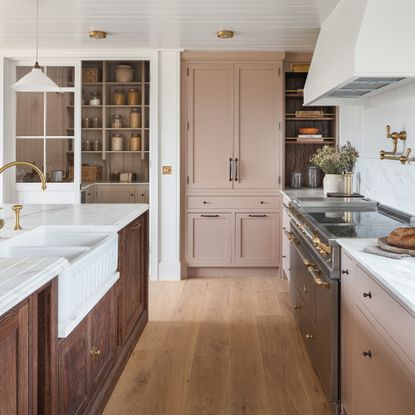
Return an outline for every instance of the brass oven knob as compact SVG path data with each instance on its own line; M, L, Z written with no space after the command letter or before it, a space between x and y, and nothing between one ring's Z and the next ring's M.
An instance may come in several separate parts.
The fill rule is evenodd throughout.
M312 334L306 334L305 337L307 340L312 340L314 338Z

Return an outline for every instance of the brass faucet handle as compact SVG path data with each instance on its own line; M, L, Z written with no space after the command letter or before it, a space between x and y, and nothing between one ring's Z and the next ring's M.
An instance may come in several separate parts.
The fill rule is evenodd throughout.
M24 205L17 204L12 206L12 210L14 211L15 215L15 224L14 229L15 231L22 230L22 228L20 224L20 211L22 210L23 206Z
M386 128L386 133L387 133L386 137L395 140L401 140L405 141L407 137L407 133L406 131L394 132L391 133L391 129L390 125L387 125Z

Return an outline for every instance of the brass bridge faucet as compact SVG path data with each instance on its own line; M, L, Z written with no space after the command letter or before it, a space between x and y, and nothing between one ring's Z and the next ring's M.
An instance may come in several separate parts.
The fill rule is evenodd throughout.
M38 175L41 181L41 187L44 192L47 189L46 178L42 171L35 165L29 162L21 161L15 161L6 164L0 168L0 174L6 170L12 167L17 166L24 166L31 167ZM20 221L20 210L24 207L21 205L16 205L12 207L15 214L15 225L14 230L21 230ZM4 219L0 219L0 230L4 226L5 222Z
M404 153L400 154L397 153L398 145L398 140L406 141L407 137L407 131L395 132L391 133L391 129L390 125L386 125L386 138L391 138L393 141L393 148L391 152L389 152L382 150L380 152L380 159L383 160L387 159L388 160L399 160L403 164L409 163L409 157L411 152L411 148L407 148Z

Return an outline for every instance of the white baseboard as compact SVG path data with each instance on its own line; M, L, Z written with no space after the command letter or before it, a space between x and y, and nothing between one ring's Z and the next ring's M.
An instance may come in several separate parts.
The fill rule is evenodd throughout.
M180 262L171 262L163 261L159 263L159 267L158 280L169 281L180 281L181 279L181 266Z

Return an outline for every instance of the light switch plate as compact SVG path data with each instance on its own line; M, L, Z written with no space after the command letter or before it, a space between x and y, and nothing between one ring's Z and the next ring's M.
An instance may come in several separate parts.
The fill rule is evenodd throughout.
M163 166L162 169L162 174L164 175L168 175L172 174L172 166Z

